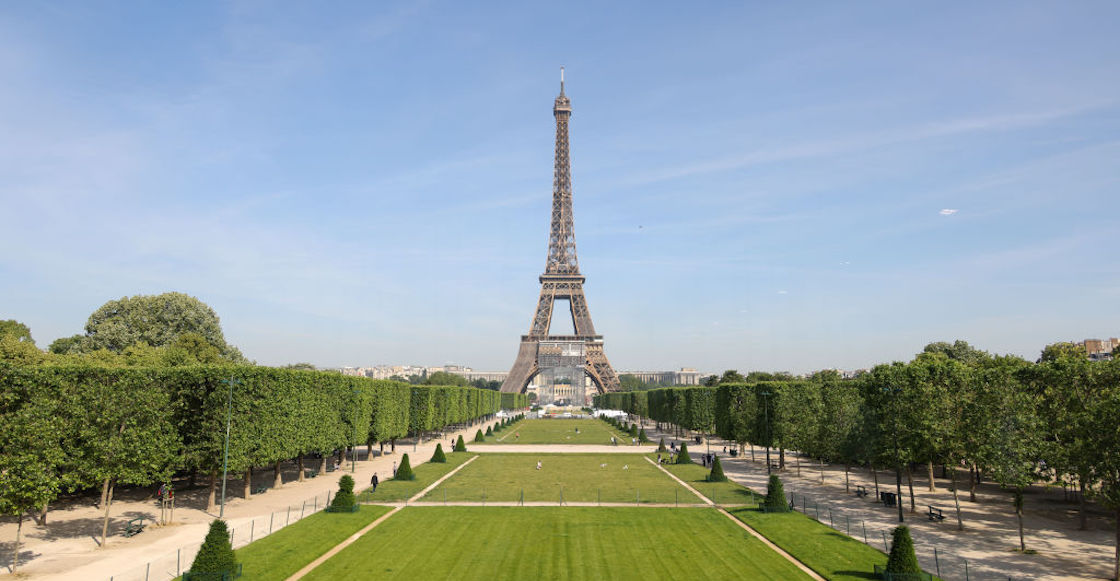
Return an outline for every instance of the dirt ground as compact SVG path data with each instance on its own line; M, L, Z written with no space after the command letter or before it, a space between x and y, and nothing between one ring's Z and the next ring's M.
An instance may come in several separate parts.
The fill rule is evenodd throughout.
M1058 580L1111 579L1115 550L1115 521L1112 514L1093 502L1087 502L1087 530L1079 530L1077 497L1067 494L1061 487L1031 486L1024 495L1024 534L1027 554L1019 552L1018 523L1009 493L990 481L977 486L975 503L969 500L967 471L958 472L959 500L964 531L958 530L950 479L942 477L941 467L935 467L935 491L929 491L928 469L920 465L912 475L915 512L911 512L907 476L901 475L905 524L909 525L922 566L931 573L939 569L944 580L966 579L965 560L970 580ZM778 472L787 494L794 493L796 509L840 530L884 551L883 535L889 542L891 529L899 524L897 510L877 502L874 474L866 468L851 468L846 489L844 466L825 464L823 474L819 462L786 451L786 468ZM748 448L742 457L732 458L723 449L733 445L713 437L709 448L720 456L725 475L764 494L768 480L764 448ZM880 491L895 492L895 470L882 468L876 472ZM937 523L927 517L929 506L941 508L946 519ZM708 441L700 447L689 437L690 451L695 458L707 451ZM855 497L856 485L862 485L870 492L867 498ZM658 432L667 442L685 440ZM771 463L778 463L778 452L771 449Z
M99 491L65 497L50 506L46 525L40 526L28 518L23 523L17 578L49 581L78 579L96 581L143 579L167 579L179 567L185 571L218 511L206 512L208 492L207 478L200 477L196 488L188 489L186 479L176 481L176 507L170 523L159 526L161 510L156 494L158 486L119 488L112 506L108 540L105 547L99 546L104 510L97 507ZM239 547L248 541L245 531L263 532L267 527L293 521L301 510L310 515L314 507L323 507L329 492L337 491L339 475L351 473L349 460L338 470L299 483L296 462L281 464L284 485L275 489L272 468L254 470L251 489L266 488L266 492L243 498L244 484L243 475L230 474L227 484L225 518L235 533L234 544ZM371 456L365 446L360 447L354 475L358 490L367 487L375 472L383 480L388 478L404 453L408 453L413 466L428 461L439 442L449 451L448 444L461 433L469 444L479 426L485 428L485 421L417 443L414 439L398 440L394 454L387 445L383 456L375 445ZM4 518L0 523L0 577L10 575L17 526L14 518ZM143 516L150 525L140 534L127 538L122 535L128 520ZM307 457L304 468L319 469L318 461Z

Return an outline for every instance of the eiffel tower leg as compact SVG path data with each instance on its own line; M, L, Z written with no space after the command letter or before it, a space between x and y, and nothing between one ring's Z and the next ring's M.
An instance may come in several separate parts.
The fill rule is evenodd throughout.
M600 393L615 391L620 390L620 383L604 352L601 344L587 344L585 353L587 360L585 370L599 389Z
M509 374L501 387L501 392L512 393L520 393L524 392L529 382L539 371L537 360L538 340L522 340L517 358Z

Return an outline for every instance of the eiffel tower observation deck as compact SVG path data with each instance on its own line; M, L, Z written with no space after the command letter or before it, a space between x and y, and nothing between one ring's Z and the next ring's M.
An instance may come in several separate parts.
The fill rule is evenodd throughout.
M603 338L595 332L582 286L586 278L580 273L575 242L569 140L569 122L572 110L570 101L564 91L564 72L562 67L560 93L555 100L553 111L556 124L555 155L551 220L547 258L544 272L539 278L541 289L536 310L531 322L529 334L522 336L517 358L502 388L502 392L523 392L534 378L543 372L559 370L576 370L582 383L583 375L589 377L599 392L616 391L619 387L619 381L603 350ZM549 333L557 300L567 300L574 333L569 335L553 335Z

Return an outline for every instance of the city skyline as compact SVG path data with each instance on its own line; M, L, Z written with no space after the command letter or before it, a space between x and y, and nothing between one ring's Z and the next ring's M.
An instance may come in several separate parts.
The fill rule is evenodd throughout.
M553 102L563 64L572 105L571 146L576 237L591 310L617 369L771 370L857 369L911 357L929 342L962 339L981 349L1035 359L1047 343L1117 336L1119 299L1120 166L1120 43L1110 29L1120 6L1090 2L1072 5L946 4L930 10L881 3L713 7L701 14L680 7L575 3L559 22L553 10L527 6L482 11L452 4L342 4L328 13L310 6L201 3L172 7L127 3L106 7L72 3L9 5L0 10L0 127L0 200L6 220L0 234L0 317L28 324L39 346L81 332L88 315L110 299L176 290L199 298L219 313L227 340L262 365L308 362L327 368L382 362L469 362L485 370L508 370L535 303L546 251L552 179Z

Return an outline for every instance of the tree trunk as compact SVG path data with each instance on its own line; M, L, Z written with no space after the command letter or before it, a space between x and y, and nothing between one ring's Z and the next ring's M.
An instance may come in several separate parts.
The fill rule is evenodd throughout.
M321 461L319 471L319 475L325 475L327 472L327 455L321 455Z
M16 549L13 549L11 553L11 572L14 576L19 568L19 534L24 532L24 513L20 512L18 518L16 529Z
M274 483L273 488L276 489L280 488L283 484L281 468L281 462L277 461L274 465Z
M103 523L100 548L104 548L106 545L107 534L110 516L110 509L112 501L114 484L112 483L111 478L107 478L104 482L103 486L106 491L105 497L106 499L104 506L105 509Z
M305 462L303 454L299 454L297 461L298 477L297 475L298 482L303 482L305 479Z
M751 443L751 449L750 447L751 455L751 460L752 462L756 462L755 452L755 448L753 443Z
M103 484L102 490L100 496L100 500L98 506L99 508L103 508L105 505L108 492L108 488L109 482L107 478Z
M1024 528L1023 521L1023 500L1021 491L1016 491L1015 496L1015 506L1018 523L1018 529L1020 541L1020 551L1025 552Z
M1087 530L1087 520L1084 479L1079 476L1079 530Z
M784 470L786 466L785 455L785 449L780 447L779 450L779 469Z
M372 460L373 457L372 448L373 445L371 441L370 443L367 443L367 461Z
M821 480L821 484L824 484L825 480L825 462L823 458L821 458L820 461Z
M244 479L244 498L248 500L251 498L252 492L251 488L252 484L252 467L248 467L246 471Z
M189 474L188 485L189 488L195 488L197 485L197 469L192 469Z
M871 464L871 471L873 476L876 494L876 499L880 498L879 483L877 476L877 472L875 469L873 464Z
M933 459L929 460L927 465L928 469L929 485L929 492L936 492L936 486L934 474L934 465L932 460Z
M218 473L216 469L212 469L210 473L207 506L207 512L213 512L216 506L217 473Z
M391 453L395 453L395 438L394 438L390 440L391 448Z
M974 462L970 467L970 495L969 502L976 502L977 470Z
M41 526L45 526L47 523L47 516L49 507L49 503L43 505L43 507L39 513L39 517L36 522Z
M911 514L916 512L912 473L909 463L906 468L906 473L911 507L910 510Z
M849 475L850 465L846 462L844 466L845 478L845 489L846 493L850 493L850 488Z
M958 521L958 530L963 531L963 524L958 496L957 475L956 466L953 467L952 474L952 489L957 519Z
M800 457L801 457L800 453L799 452L796 456L796 464L797 476L800 477L801 475Z

